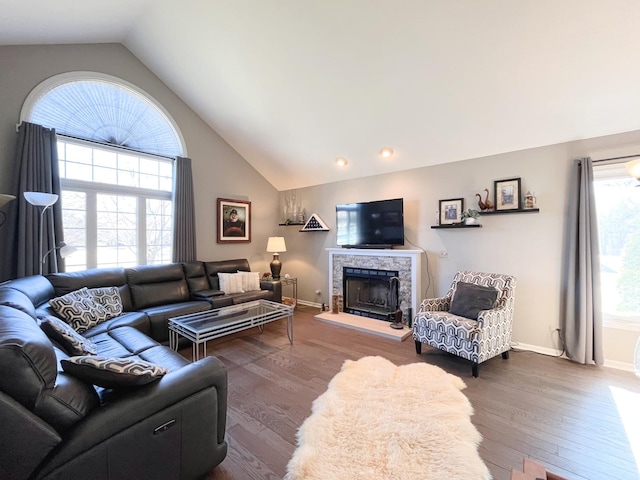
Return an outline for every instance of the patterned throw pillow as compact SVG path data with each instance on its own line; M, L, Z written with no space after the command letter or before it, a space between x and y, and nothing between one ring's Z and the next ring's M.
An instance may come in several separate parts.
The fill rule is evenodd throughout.
M40 327L49 338L59 344L65 351L68 355L97 355L97 347L94 343L78 334L72 327L63 321L53 316L41 317Z
M54 311L64 319L77 333L82 333L92 327L108 319L109 315L102 305L95 301L93 296L89 293L87 287L71 292L63 296L52 299L49 302Z
M123 305L121 295L118 287L112 286L114 287L101 287L88 289L89 292L98 303L103 306L108 313L110 319L116 317L123 313Z
M242 286L242 275L237 273L218 273L219 283L220 290L224 291L226 295L227 294L244 293Z
M64 371L88 383L108 388L130 387L144 385L156 380L169 372L166 368L135 358L112 358L92 356L75 356L60 361Z
M242 290L245 292L260 290L260 278L258 272L254 272L238 271L237 273L241 275L242 281Z

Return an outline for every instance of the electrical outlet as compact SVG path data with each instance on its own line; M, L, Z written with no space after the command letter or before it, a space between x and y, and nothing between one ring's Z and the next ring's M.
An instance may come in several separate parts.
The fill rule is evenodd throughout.
M448 258L448 252L446 251L442 251L439 253L439 257L442 258Z

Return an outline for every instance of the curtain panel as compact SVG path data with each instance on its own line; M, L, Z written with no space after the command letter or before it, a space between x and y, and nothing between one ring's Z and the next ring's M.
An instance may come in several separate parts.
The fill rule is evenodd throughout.
M196 243L196 232L194 206L194 195L192 174L191 159L176 156L174 176L173 203L173 262L180 262L193 261L197 260Z
M600 285L599 247L593 178L593 164L590 158L574 160L571 177L567 233L565 277L566 292L564 314L561 319L561 332L564 336L567 357L578 363L600 365L604 364L602 315Z

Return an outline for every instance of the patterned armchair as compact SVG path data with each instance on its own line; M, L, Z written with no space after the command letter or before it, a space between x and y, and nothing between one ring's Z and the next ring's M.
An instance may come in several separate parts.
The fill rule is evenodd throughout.
M445 297L424 300L414 320L413 333L417 354L421 353L422 342L426 344L472 361L472 375L477 378L479 364L499 354L508 359L511 340L516 280L514 276L466 271L459 271L455 276L452 284ZM458 282L464 282L486 287L492 287L498 290L494 309L480 311L476 320L449 313L452 301L456 293Z

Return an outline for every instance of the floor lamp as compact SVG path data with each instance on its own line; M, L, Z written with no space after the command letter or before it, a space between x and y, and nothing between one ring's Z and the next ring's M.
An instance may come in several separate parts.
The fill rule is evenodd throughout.
M27 202L40 209L39 223L38 228L39 234L38 247L39 269L39 274L43 275L43 267L46 256L42 254L43 246L43 230L44 214L47 209L58 201L58 195L44 192L24 192L24 196ZM47 254L51 251L50 249Z

